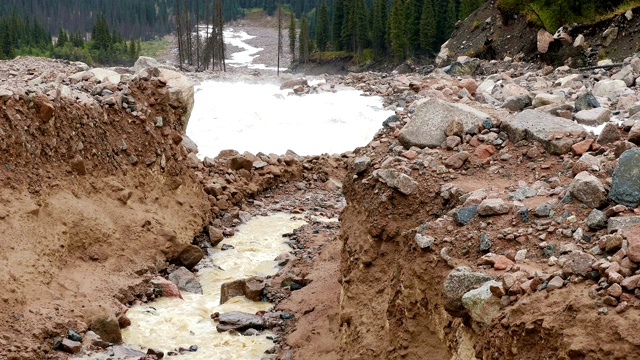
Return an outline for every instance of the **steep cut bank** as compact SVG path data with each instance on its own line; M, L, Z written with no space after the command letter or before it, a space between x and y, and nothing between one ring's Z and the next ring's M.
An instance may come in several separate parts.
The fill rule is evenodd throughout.
M527 64L519 63L520 69L477 79L452 77L437 70L428 76L402 75L390 81L388 93L396 92L411 104L390 119L370 144L357 150L343 185L347 205L341 215L341 235L340 359L571 359L637 359L640 342L634 327L640 313L638 309L638 204L637 159L640 125L637 121L636 87L624 87L625 93L602 89L631 68L631 64L618 73L599 70L593 73L571 74L546 69L526 71ZM580 124L595 124L589 114L598 115L604 128L597 136L586 132ZM375 75L359 79L365 87L377 82ZM613 110L618 122L609 122ZM624 63L639 63L637 57Z
M210 218L210 205L198 180L185 161L187 154L182 137L193 102L193 84L181 74L155 68L121 69L120 74L106 69L90 69L84 64L33 58L20 58L0 63L0 135L0 181L2 185L0 192L0 281L3 285L0 314L0 359L41 359L59 356L52 350L56 336L65 336L69 329L83 334L89 325L97 328L102 324L116 324L102 336L106 341L119 342L118 317L123 314L125 304L135 300L134 296L153 297L146 279L187 248Z

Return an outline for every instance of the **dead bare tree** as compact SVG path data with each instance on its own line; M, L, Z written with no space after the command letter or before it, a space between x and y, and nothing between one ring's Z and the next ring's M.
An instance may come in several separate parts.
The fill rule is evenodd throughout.
M176 20L175 18L178 41L178 48L179 66L181 70L183 66L183 57L184 53L183 49L182 38L181 17L180 10L180 4L179 0L176 0Z
M283 25L282 20L283 22L283 17L282 0L279 0L278 7L278 39L277 60L277 76L279 76L280 70L280 60L282 52L282 45L283 41L282 30Z

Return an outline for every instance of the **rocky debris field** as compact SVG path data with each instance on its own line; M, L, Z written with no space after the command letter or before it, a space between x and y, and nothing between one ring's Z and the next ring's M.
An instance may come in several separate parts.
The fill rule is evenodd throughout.
M386 96L388 107L398 109L371 143L355 151L356 157L343 184L347 205L341 216L341 238L343 242L341 273L342 291L340 309L341 354L348 358L380 358L402 354L407 358L441 357L468 358L628 358L640 345L632 327L640 306L638 242L640 211L638 95L635 84L640 71L640 58L627 58L620 69L579 73L566 67L540 69L525 63L485 61L463 57L453 66L435 71L427 76L411 74L349 75L338 80L374 95ZM509 70L473 79L462 65L473 62L478 67L502 65Z

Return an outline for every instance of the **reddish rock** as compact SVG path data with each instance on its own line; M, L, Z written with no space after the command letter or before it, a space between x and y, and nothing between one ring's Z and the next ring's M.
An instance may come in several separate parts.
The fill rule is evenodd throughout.
M533 146L527 151L526 156L530 158L530 159L534 159L539 158L541 154L539 150L536 146Z
M624 278L620 273L616 272L610 272L608 278L608 282L611 284L617 284L621 283L624 279Z
M579 142L575 144L571 147L573 153L577 155L581 155L585 153L590 150L591 145L594 143L594 139L586 139L584 140Z
M631 307L629 303L625 301L622 301L617 305L615 310L617 314L618 313L622 313L625 312Z
M417 157L417 153L416 152L412 150L405 151L407 152L402 153L402 157L403 156L408 159L411 160L415 159Z
M469 146L470 145L474 147L478 147L481 144L477 136L473 136L469 142Z
M161 296L167 297L178 298L183 299L178 288L176 284L168 280L158 276L151 279L151 283L157 293Z
M640 281L640 275L634 275L624 279L621 283L622 287L623 287L628 290L631 291L635 290L637 288Z
M475 94L478 87L478 86L477 82L473 79L468 78L470 79L465 79L461 80L459 84L461 88L463 88L467 90L471 95Z
M496 146L491 145L484 144L477 146L474 152L475 156L482 160L486 160L487 159L497 151L495 147Z
M80 342L74 341L67 338L63 338L61 345L60 343L60 349L68 353L75 354L81 351L82 345Z
M614 297L618 298L622 295L623 291L621 286L617 283L613 283L607 290L607 294Z
M626 233L628 242L627 255L630 260L637 263L640 262L640 227L637 226L632 229Z
M131 325L131 320L124 314L123 314L118 317L119 328L123 329Z
M444 161L445 166L455 169L461 168L469 157L468 153L464 151L462 151L451 156Z

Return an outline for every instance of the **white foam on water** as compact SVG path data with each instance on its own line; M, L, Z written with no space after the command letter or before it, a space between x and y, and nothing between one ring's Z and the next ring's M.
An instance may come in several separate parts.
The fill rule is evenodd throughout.
M376 97L363 97L359 91L347 90L300 96L288 96L289 90L281 91L277 85L234 83L208 81L197 86L195 96L195 106L192 112L186 134L199 146L200 156L216 157L223 149L234 149L241 152L248 151L254 154L258 152L283 154L290 149L300 155L312 155L340 153L353 150L357 147L366 145L380 128L383 121L394 112L383 110L382 98Z

